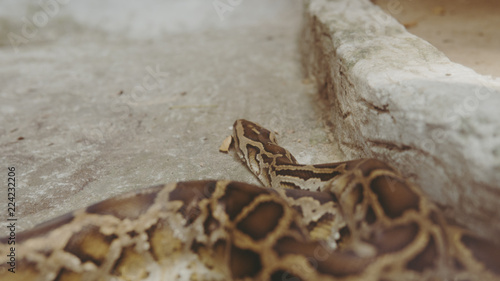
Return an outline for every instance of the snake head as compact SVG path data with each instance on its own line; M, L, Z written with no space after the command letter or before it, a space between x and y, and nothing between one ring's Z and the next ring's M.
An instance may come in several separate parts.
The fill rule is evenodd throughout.
M248 147L252 147L256 154L262 155L266 154L270 158L275 158L281 163L296 164L297 162L291 153L282 147L278 145L275 133L266 129L259 124L243 119L235 120L233 127L233 138L235 150L242 159L246 162L250 159L250 155Z
M297 162L291 153L277 144L275 133L264 128L256 123L243 119L235 120L233 127L233 133L234 149L239 157L247 166L254 175L266 186L271 186L271 182L269 174L273 166L277 164L295 164Z

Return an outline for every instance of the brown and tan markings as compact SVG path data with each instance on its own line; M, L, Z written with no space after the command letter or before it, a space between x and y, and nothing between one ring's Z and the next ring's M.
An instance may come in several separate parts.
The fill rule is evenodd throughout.
M418 188L411 184L387 164L373 159L366 159L319 165L299 165L292 154L277 144L274 134L255 123L238 119L234 125L233 148L250 169L268 188L233 181L200 181L182 182L153 187L109 199L50 221L18 235L16 242L16 273L9 272L7 238L0 239L0 280L68 281L143 280L153 281L186 280L342 280L346 281L381 280L500 280L500 247L458 227L446 223L439 209L426 198Z

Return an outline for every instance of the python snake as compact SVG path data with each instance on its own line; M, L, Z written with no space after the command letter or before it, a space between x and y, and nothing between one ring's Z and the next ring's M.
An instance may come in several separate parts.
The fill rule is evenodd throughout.
M393 168L378 160L364 159L329 164L311 165L299 165L290 152L278 145L273 133L254 123L238 119L233 126L233 147L237 154L267 188L234 181L191 181L151 187L140 191L112 198L54 219L17 235L15 245L9 245L7 237L0 239L0 280L36 281L175 280L343 280L347 281L376 280L384 281L395 280L500 280L500 246L478 237L466 230L447 223L438 208L425 197L420 190L405 179ZM10 273L7 254L15 246L16 260L14 273Z

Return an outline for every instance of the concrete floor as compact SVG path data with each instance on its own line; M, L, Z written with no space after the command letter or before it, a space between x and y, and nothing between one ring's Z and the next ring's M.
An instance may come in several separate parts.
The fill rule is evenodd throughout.
M237 118L250 119L278 132L279 141L304 163L332 162L340 158L332 150L328 130L322 125L320 103L311 82L303 81L297 44L302 15L302 3L297 0L263 1L245 1L224 13L214 7L211 1L150 1L140 7L132 1L95 1L71 2L46 9L26 1L6 2L10 11L0 13L0 67L1 100L0 111L0 158L4 171L0 176L5 186L7 181L7 167L14 166L16 170L16 214L19 230L26 229L45 220L118 194L161 183L212 178L238 180L257 183L256 179L235 159L218 151L219 144L231 132L230 127ZM2 208L0 237L6 234L6 215ZM6 210L7 192L1 191L0 206ZM48 21L43 24L44 10Z

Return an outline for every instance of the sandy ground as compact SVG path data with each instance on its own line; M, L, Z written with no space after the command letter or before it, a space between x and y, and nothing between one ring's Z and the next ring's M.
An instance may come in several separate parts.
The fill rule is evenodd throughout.
M480 74L500 77L500 1L488 0L473 1L469 0L456 1L452 0L423 0L419 1L401 0L374 0L374 2L404 25L408 31L426 40L443 52L453 61L464 65L473 69Z
M336 161L339 157L332 150L328 130L322 124L314 87L303 80L297 43L301 25L302 5L300 1L244 1L223 13L216 9L210 1L103 1L71 1L51 8L42 7L29 1L1 1L4 8L0 13L0 96L0 158L2 165L1 182L7 183L7 167L16 167L16 214L18 231L29 228L39 222L124 192L157 184L184 180L211 179L228 179L258 183L244 166L230 156L219 152L218 148L224 138L231 133L232 123L239 118L250 119L278 132L280 142L304 163L320 163ZM0 192L0 226L6 226L7 191ZM5 235L8 229L1 227L0 236Z

